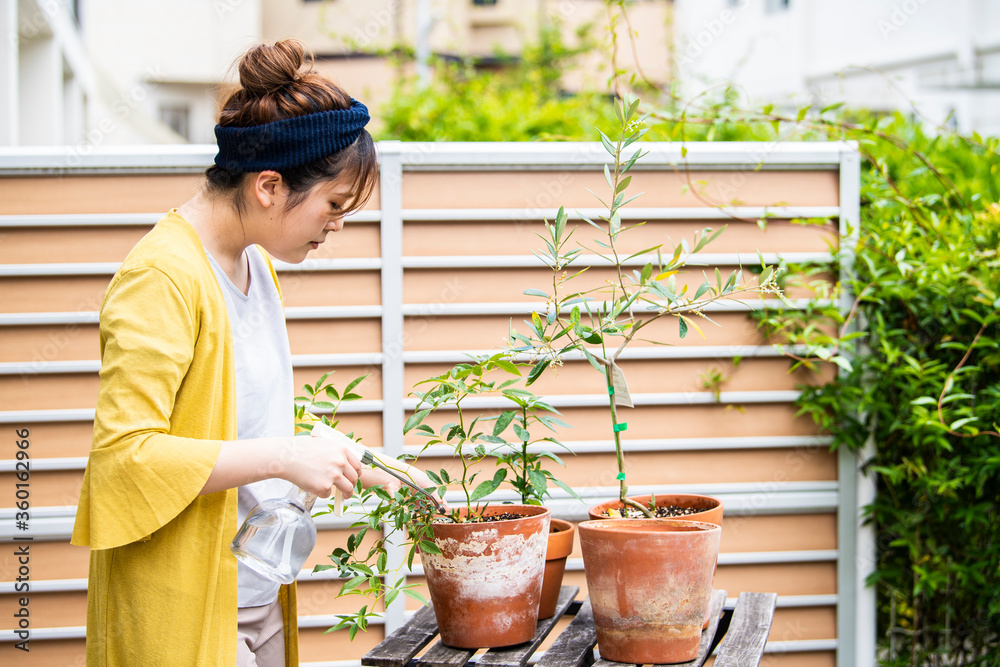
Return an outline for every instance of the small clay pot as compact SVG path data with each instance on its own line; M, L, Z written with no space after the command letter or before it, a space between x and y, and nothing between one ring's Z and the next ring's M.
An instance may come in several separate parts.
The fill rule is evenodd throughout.
M615 662L638 664L666 664L691 661L697 656L704 620L707 616L712 592L712 580L719 553L721 527L710 523L669 519L612 519L582 522L579 529L589 596L592 604L598 645L602 657Z
M723 511L723 505L720 500L708 496L693 494L674 494L664 495L656 494L656 507L668 506L691 507L700 509L699 513L672 518L666 520L677 520L700 521L722 525ZM593 506L589 510L590 519L597 520L608 519L606 512L609 508L621 509L623 505L620 500L616 499ZM650 504L651 494L641 496L629 496L629 499L633 500L646 507Z
M576 533L576 526L572 523L564 520L552 518L549 532L539 614L540 619L549 618L554 615L565 570L566 560L572 551Z
M660 520L677 520L700 521L722 526L723 514L723 504L720 500L707 496L695 494L656 494L656 507L672 506L701 509L698 513L672 518L665 517ZM616 499L590 507L589 515L592 520L608 519L605 513L610 508L622 509L623 505L620 500ZM632 500L648 508L652 495L628 496ZM707 627L710 621L707 610L702 627Z
M434 555L421 550L421 560L443 643L456 648L489 648L514 645L529 641L535 637L549 531L550 513L548 509L536 506L502 505L485 508L482 515L517 514L520 518L507 520L471 523L435 523L432 527L435 544L443 553Z

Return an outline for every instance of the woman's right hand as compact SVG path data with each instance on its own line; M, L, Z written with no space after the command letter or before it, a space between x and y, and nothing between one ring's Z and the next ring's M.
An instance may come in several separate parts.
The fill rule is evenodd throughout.
M289 438L280 455L285 467L281 477L322 498L332 497L335 489L340 490L346 498L350 498L360 475L362 465L357 455L345 446L331 439L299 436Z

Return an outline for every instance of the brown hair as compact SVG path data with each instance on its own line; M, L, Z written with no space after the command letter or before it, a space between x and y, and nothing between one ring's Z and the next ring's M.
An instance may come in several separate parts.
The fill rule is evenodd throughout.
M248 127L316 112L351 108L351 98L343 89L313 69L314 57L299 40L284 40L271 45L260 44L247 51L238 62L239 87L228 95L220 111L218 124L227 127ZM349 211L362 208L373 192L378 176L377 156L372 138L366 130L362 130L360 136L347 148L302 166L279 170L290 192L288 207L292 208L303 202L309 190L318 183L333 180L345 172L354 174L353 189L356 195L348 205ZM247 175L214 165L206 171L209 193L229 195L238 212L245 210L242 187Z

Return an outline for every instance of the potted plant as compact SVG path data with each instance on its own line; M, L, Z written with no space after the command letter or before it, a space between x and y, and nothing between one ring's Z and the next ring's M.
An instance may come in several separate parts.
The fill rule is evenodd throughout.
M484 648L520 644L535 638L549 530L550 511L538 505L490 505L480 502L506 479L506 469L500 468L490 480L478 481L483 461L491 455L486 448L497 444L498 434L515 421L504 416L471 415L465 405L471 397L501 392L518 382L519 371L504 352L463 362L441 375L420 382L416 409L404 425L404 432L426 436L425 447L445 445L453 451L461 469L457 473L426 471L436 486L426 490L443 496L449 488L457 488L462 499L458 506L441 513L422 496L405 488L393 494L378 486L359 490L357 532L330 555L333 565L320 565L315 570L337 569L346 580L340 595L362 595L369 601L356 613L339 615L340 622L334 629L348 628L352 635L366 628L379 603L389 604L401 593L426 602L403 578L419 553L443 643L457 648ZM388 571L387 541L399 536L406 542L407 562L393 573ZM492 379L492 374L499 369L514 376L502 381ZM429 422L439 418L452 418L435 429ZM363 542L368 534L379 535L370 547Z
M656 321L675 317L682 339L692 328L704 336L696 320L710 321L705 308L721 300L731 301L753 294L780 294L774 269L762 263L757 280L746 280L742 268L724 279L717 267L713 281L707 275L698 287L679 284L678 276L690 257L711 243L723 230L704 229L695 236L692 247L684 241L669 249L660 245L627 253L622 250L622 235L642 224L623 225L620 209L636 197L625 198L632 176L628 173L644 153L638 149L628 158L624 152L643 136L645 116L637 117L639 100L624 99L616 108L621 128L616 142L601 133L601 140L612 159L604 171L610 192L606 215L595 221L581 215L584 221L600 231L591 251L608 265L613 276L603 284L573 290L584 270L572 270L584 247L570 244L574 229L568 228L566 211L560 208L554 222L545 221L544 250L536 253L552 270L551 288L525 290L525 294L545 299L544 307L533 312L526 333L510 330L512 352L532 355L535 361L526 381L529 385L540 377L547 367L571 355L582 355L604 378L616 455L619 498L592 509L591 517L614 516L622 518L585 522L579 526L585 569L601 654L611 660L634 663L664 663L691 660L696 656L701 630L708 615L712 575L717 561L722 509L720 501L703 496L628 497L622 436L628 425L619 416L619 408L632 406L623 374L617 363L621 353ZM636 258L649 258L640 270L630 270L628 264ZM654 517L679 515L695 521L658 520ZM717 525L697 520L708 515Z
M486 445L495 444L506 419L470 415L464 404L470 397L507 391L517 382L518 370L503 352L456 365L445 374L416 383L427 390L414 392L419 404L404 426L404 433L413 432L426 437L425 447L446 444L457 454L462 474L456 480L443 469L439 473L427 472L442 488L454 482L464 494L464 506L452 512L450 523L436 522L431 525L435 549L422 542L419 546L423 567L443 642L451 647L468 648L505 646L527 642L534 638L538 617L551 512L537 505L505 505L481 507L475 504L494 491L504 478L507 470L499 469L492 478L473 486L479 472L475 465L489 456ZM456 415L436 431L426 420L432 414ZM501 381L490 378L499 369L514 377Z

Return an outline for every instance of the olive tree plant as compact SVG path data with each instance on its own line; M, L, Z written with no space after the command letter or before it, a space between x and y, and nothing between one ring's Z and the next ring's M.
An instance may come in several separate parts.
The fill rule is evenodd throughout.
M726 276L717 268L695 288L679 284L678 275L694 257L725 230L706 228L695 234L692 244L684 240L670 248L660 244L629 253L623 250L623 236L645 223L627 224L622 221L622 209L639 195L625 198L633 176L629 173L645 153L638 148L628 155L629 148L647 132L643 125L648 115L636 116L640 100L627 96L615 107L619 123L618 138L613 141L598 129L602 143L611 158L603 171L610 191L608 201L598 198L608 212L595 221L581 214L583 221L600 231L592 247L571 242L575 229L569 226L565 208L560 208L554 221L544 220L544 249L535 253L551 270L551 284L544 289L530 288L523 293L544 299L544 306L534 311L525 331L510 330L511 351L532 356L534 362L526 382L530 386L548 367L572 354L581 354L603 375L609 396L608 405L617 459L620 501L652 517L650 510L628 498L621 433L625 425L619 420L618 407L631 404L617 360L630 344L641 339L658 345L663 342L641 337L656 320L675 318L681 339L692 329L705 336L697 321L713 322L707 310L712 304L768 295L784 298L778 282L778 271L761 260L758 274L740 268ZM614 276L603 285L576 290L574 281L589 268L576 268L585 249L594 254L600 263L611 268ZM629 268L640 260L640 269Z

